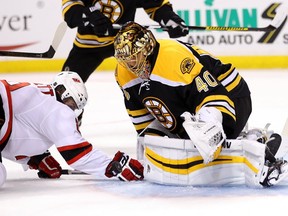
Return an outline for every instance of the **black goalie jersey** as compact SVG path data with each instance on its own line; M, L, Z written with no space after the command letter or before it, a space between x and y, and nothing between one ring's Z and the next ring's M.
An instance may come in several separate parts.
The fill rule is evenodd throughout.
M183 112L188 111L194 115L202 106L211 106L215 107L222 112L223 118L223 128L228 138L236 138L243 128L250 114L251 109L250 96L250 92L246 83L231 64L222 64L221 61L215 58L208 53L192 45L169 39L158 40L158 44L153 54L157 56L155 61L152 65L152 71L149 80L143 80L127 70L122 66L118 64L115 75L118 83L124 94L126 109L138 133L145 129L155 118L166 128L174 134L178 134L182 129L183 119L180 117ZM242 110L243 106L237 100L245 97L244 107L247 105L247 112ZM245 122L238 125L238 120Z

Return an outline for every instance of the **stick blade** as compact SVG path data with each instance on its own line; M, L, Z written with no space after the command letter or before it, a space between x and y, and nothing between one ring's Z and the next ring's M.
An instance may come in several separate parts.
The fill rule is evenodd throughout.
M65 34L67 29L67 25L65 21L64 21L60 23L57 28L53 39L52 42L52 43L47 51L41 55L41 58L53 58Z

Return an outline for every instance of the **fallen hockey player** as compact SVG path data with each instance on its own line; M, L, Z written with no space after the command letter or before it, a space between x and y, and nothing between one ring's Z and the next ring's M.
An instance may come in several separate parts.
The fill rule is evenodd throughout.
M0 80L0 188L6 180L6 169L1 161L2 157L20 164L39 171L37 175L41 178L59 178L62 173L62 169L60 165L47 150L54 144L65 161L73 168L96 177L105 179L116 177L125 181L143 180L143 166L137 161L122 152L118 151L113 158L99 150L84 138L81 134L78 127L75 111L83 109L87 102L88 96L85 85L79 75L74 72L67 71L57 74L53 82L49 84L45 84L22 82L9 82L5 80Z

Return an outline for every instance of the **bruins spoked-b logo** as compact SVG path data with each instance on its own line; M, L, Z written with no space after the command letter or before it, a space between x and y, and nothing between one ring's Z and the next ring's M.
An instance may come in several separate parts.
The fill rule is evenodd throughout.
M143 98L143 102L150 113L166 128L170 130L174 129L176 126L176 122L175 118L171 112L168 108L160 99L153 97L148 97L144 99Z
M182 61L180 65L180 69L183 74L187 73L189 74L192 70L195 65L195 64L194 60L188 57L186 58Z
M104 0L96 0L94 4L95 7L101 11L104 15L110 19L112 23L118 22L116 21L119 20L123 13L123 7L121 3L117 0L108 0L110 1Z

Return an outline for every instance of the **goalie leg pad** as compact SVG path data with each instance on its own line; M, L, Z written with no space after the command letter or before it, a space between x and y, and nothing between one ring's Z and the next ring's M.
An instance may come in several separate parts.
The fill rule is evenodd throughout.
M264 168L265 158L265 145L253 140L242 140L243 146L243 155L245 159L246 160L247 160L246 166L244 166L245 182L246 185L252 187L260 187L260 181L262 173Z
M137 139L137 160L142 161L143 161L144 149L144 136L146 135L153 136L157 136L173 138L178 138L178 136L174 134L173 134L167 129L156 119L150 123L139 135Z
M179 185L202 186L240 185L245 184L245 179L243 171L244 161L243 157L242 141L238 140L229 140L229 142L223 146L223 150L220 155L218 160L208 164L208 165L203 164L203 160L197 149L191 140L162 137L149 136L145 135L143 143L144 147L144 176L147 181L167 185Z
M204 164L201 155L191 140L162 137L148 136L146 135L143 140L144 156L144 176L147 181L163 184L174 185L209 186L232 185L246 185L250 187L262 187L262 183L267 175L263 173L267 171L265 164L265 145L256 141L248 140L227 140L224 145L218 159L208 164ZM288 175L288 167L286 162L281 168L281 172L278 183ZM277 172L270 172L272 180L276 178Z

